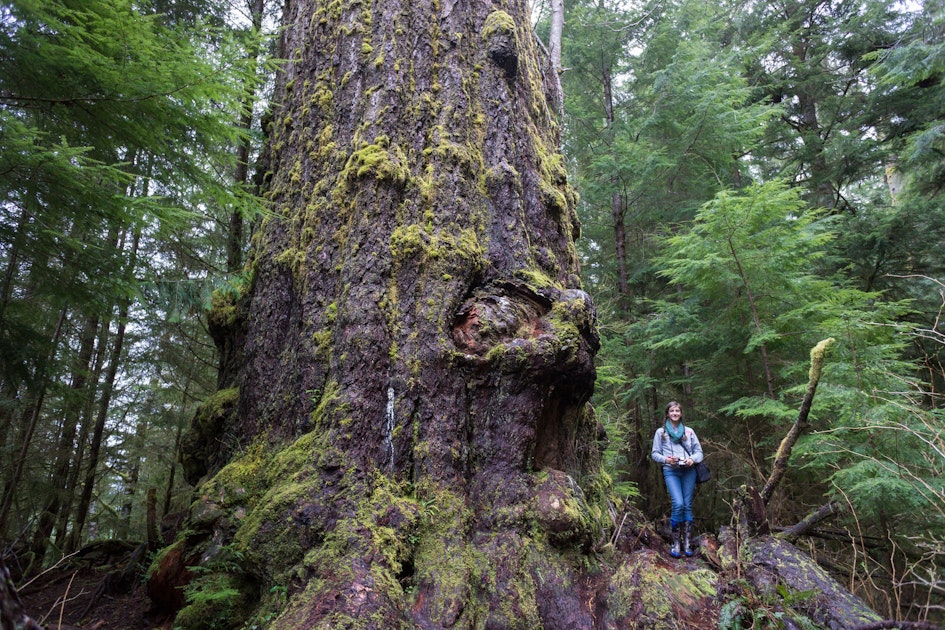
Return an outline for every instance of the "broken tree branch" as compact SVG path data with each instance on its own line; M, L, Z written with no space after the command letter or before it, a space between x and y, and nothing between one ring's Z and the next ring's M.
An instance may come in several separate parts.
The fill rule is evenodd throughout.
M808 425L808 418L815 392L821 375L826 349L834 342L834 338L828 338L817 344L811 351L811 364L808 385L797 417L792 427L779 446L771 473L760 494L762 500L765 505L769 503L774 491L786 472L792 449L801 433Z
M793 540L808 533L814 527L822 521L842 511L842 506L833 501L829 501L796 524L781 531L782 536Z

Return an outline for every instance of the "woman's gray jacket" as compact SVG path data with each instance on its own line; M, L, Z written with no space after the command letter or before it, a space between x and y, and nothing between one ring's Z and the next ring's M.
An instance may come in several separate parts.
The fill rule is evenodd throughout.
M678 457L681 461L691 457L695 464L703 460L703 452L698 438L692 429L684 425L684 434L679 443L674 443L663 426L657 429L654 435L651 456L654 461L661 464L666 468L671 469L677 467L666 463L666 458L672 456ZM688 454L683 447L683 443L688 451Z

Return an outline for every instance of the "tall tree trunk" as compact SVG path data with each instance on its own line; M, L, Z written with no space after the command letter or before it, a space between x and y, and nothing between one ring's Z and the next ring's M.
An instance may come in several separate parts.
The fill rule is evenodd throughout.
M96 344L95 361L89 378L90 386L86 388L85 401L82 411L82 419L73 459L75 463L69 473L64 492L65 501L60 510L59 518L54 531L54 539L61 544L66 538L66 534L69 530L72 519L78 481L81 473L85 455L85 448L88 442L97 394L98 384L101 378L108 340L110 324L110 320L106 320L99 327L99 337Z
M86 522L95 484L105 426L115 385L115 381L124 345L124 340L130 303L130 298L122 298L118 309L116 333L113 340L105 378L102 384L102 391L91 439L86 472L81 494L75 512L75 520L65 547L70 551L78 548L84 526ZM134 273L141 233L139 228L135 232L132 242L127 269L130 276Z
M564 24L564 0L550 0L551 14L549 38L549 50L550 80L554 81L555 87L552 98L548 102L559 116L563 115L564 100L561 84L561 75L564 70L562 63L562 40Z
M613 189L611 195L611 214L613 223L616 260L618 275L618 288L621 304L624 309L629 308L630 300L629 278L626 245L626 218L627 202L626 195L621 192L621 183L620 178L615 172L610 179ZM613 69L609 64L604 62L600 68L600 76L603 92L602 96L609 142L612 146L615 140L615 116L613 96Z
M746 295L752 317L753 326L756 333L760 334L762 331L761 319L759 315L755 297L750 284L742 266L739 253L736 249L731 239L728 242L729 249L734 261ZM759 348L762 365L765 376L767 394L769 398L774 399L775 398L773 374L765 343L760 343Z
M60 340L66 317L66 311L64 308L60 313L52 339L50 355L38 365L31 396L32 404L24 413L24 429L19 438L20 448L12 467L12 471L4 486L0 508L0 540L6 539L10 513L15 495L18 489L35 430L38 423L49 383L47 371L47 365L52 359Z
M616 246L617 262L617 290L620 296L620 305L624 314L629 315L630 301L630 278L627 269L627 229L624 222L627 211L626 201L621 193L615 191L611 197L611 215L614 221L614 242Z
M168 475L168 479L165 491L161 516L165 516L170 513L176 476L177 465L176 461L172 461ZM179 423L176 430L173 452L176 455L179 451L182 443L183 425Z
M10 374L4 374L0 379L0 458L7 462L11 458L8 452L8 444L9 436L13 427L13 420L16 414L18 406L16 396L19 389L19 382ZM0 474L0 483L4 477Z
M254 75L245 85L238 128L245 132L237 148L237 158L234 179L238 187L248 183L249 162L252 140L250 132L254 117L253 111L257 99L256 90L256 78ZM230 214L230 227L227 237L227 271L232 272L238 271L243 266L244 227L243 212L238 209ZM258 65L260 50L260 40L265 0L251 0L249 6L252 28L251 35L252 39L249 57Z
M7 306L8 306L13 287L13 281L16 275L19 264L19 255L26 230L25 228L30 218L30 214L28 210L23 208L17 220L17 226L14 233L14 239L9 248L8 260L4 272L2 285L0 285L0 322L4 319Z
M7 351L0 353L0 457L0 461L15 461L16 443L8 445L11 434L15 433L17 416L23 414L23 401L18 399L25 386L27 392L26 400L30 400L30 393L35 393L36 382L27 385L30 367L38 373L35 357L42 356L46 352L36 352L35 347L24 343L14 352ZM31 218L30 212L23 208L18 219L14 239L10 246L2 287L0 287L0 327L8 328L7 311L14 290L20 265L20 254L27 232L26 228ZM30 296L35 292L38 282L36 272L31 272L27 286L27 292ZM45 269L48 253L43 253L33 260L33 269ZM0 481L5 483L10 480L11 470L4 466L0 466ZM0 539L4 528L0 527Z
M125 479L123 485L123 502L119 512L121 518L116 536L122 539L127 538L131 532L132 518L134 510L134 501L140 474L140 457L135 457L135 461Z
M367 17L361 2L301 0L287 4L282 56L290 59L278 84L272 136L272 217L260 229L253 284L238 306L218 304L210 325L220 343L241 355L233 389L222 391L198 413L184 448L190 458L214 444L203 468L191 468L190 480L214 469L213 462L246 454L207 483L207 502L250 512L240 525L229 517L194 519L246 553L248 577L261 593L294 574L288 605L272 628L320 627L357 618L368 626L590 628L593 611L575 588L582 571L572 552L605 537L598 425L586 403L593 389L597 336L592 301L578 286L576 195L567 181L550 99L556 90L554 78L542 75L525 1L464 3L417 0L376 3ZM259 462L253 491L233 481ZM261 455L262 444L280 453Z
M54 467L50 480L50 494L45 503L32 537L30 546L36 566L41 566L47 550L53 528L67 499L65 495L72 466L78 466L79 462L75 460L76 448L76 434L83 408L86 391L99 323L98 315L88 315L83 322L79 340L79 350L72 368L69 391L66 398L65 409L54 461Z

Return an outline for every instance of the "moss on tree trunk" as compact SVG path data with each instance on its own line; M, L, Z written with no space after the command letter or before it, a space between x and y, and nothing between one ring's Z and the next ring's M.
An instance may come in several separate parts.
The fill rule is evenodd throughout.
M591 618L575 589L580 553L606 534L597 422L586 403L592 391L597 340L592 302L581 290L575 248L577 195L567 181L551 102L561 100L535 47L526 2L288 2L281 52L288 61L280 77L270 137L270 216L255 233L251 285L236 305L221 302L212 321L230 375L220 385L240 395L215 437L230 463L220 471L206 439L196 440L208 471L191 514L190 548L199 549L210 573L243 573L227 617L246 600L259 601L253 614L277 627L578 627ZM193 620L196 605L221 617L220 604L196 580L185 619Z

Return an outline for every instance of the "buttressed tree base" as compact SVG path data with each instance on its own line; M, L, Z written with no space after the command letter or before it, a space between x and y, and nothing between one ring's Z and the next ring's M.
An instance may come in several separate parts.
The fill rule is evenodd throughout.
M200 496L190 510L190 533L170 549L187 564L199 559L178 624L198 626L210 616L226 616L234 626L255 615L276 627L587 627L591 614L576 588L581 555L603 535L606 522L597 423L587 403L595 378L593 359L598 346L593 304L580 287L574 241L577 235L576 194L567 181L551 102L561 100L536 48L526 3L409 2L289 2L281 49L285 58L270 132L269 201L272 213L254 233L250 281L243 296L217 300L210 325L224 355L219 393L200 409L185 446L184 465Z

